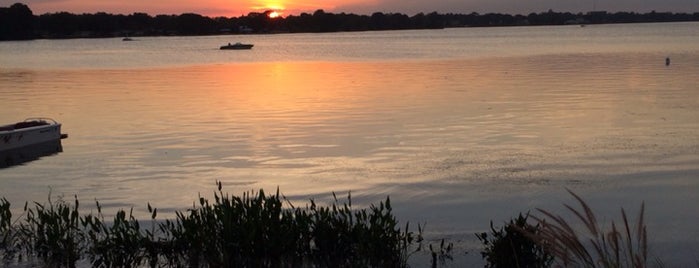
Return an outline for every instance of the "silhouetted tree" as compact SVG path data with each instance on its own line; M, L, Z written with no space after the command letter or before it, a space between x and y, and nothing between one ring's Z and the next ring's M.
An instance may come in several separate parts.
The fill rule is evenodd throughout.
M162 35L173 35L176 33L177 25L176 21L177 16L173 15L158 15L156 16L155 16L153 21L155 29L159 29L157 31Z
M35 37L34 31L35 27L35 17L28 6L17 2L8 8L0 8L0 40L22 40L31 39Z
M109 37L127 34L137 36L148 35L208 35L229 33L320 32L417 29L440 29L448 27L479 27L533 25L558 25L574 23L596 24L607 23L690 21L699 21L699 13L689 14L685 13L653 12L642 14L627 12L610 13L602 11L575 14L568 12L555 12L551 9L546 12L523 15L515 15L496 13L480 14L476 13L460 14L419 13L411 17L405 14L375 12L371 16L341 13L335 14L319 9L311 14L305 13L295 16L269 18L271 11L253 12L243 16L230 18L220 17L212 18L192 13L186 13L179 15L158 15L154 17L144 13L134 13L130 15L117 15L101 12L93 14L74 14L65 12L49 13L35 16L27 5L18 3L6 8L0 8L0 40L16 40L37 38Z
M179 34L184 35L198 35L213 34L217 32L215 28L216 23L211 19L198 14L190 13L185 13L180 15L175 18L175 22L176 28Z
M73 14L65 12L61 12L59 13L49 13L41 15L38 19L39 23L39 31L43 37L48 38L64 38L74 36L80 29L80 19L78 15Z
M373 30L385 30L384 26L386 23L386 15L381 12L376 12L371 15L370 24L370 29Z
M122 22L121 24L123 28L120 30L130 32L139 32L143 33L152 32L154 23L154 18L145 13L134 13L125 17L121 17Z
M436 12L432 12L427 15L427 28L430 29L441 29L445 27L445 24L444 17Z

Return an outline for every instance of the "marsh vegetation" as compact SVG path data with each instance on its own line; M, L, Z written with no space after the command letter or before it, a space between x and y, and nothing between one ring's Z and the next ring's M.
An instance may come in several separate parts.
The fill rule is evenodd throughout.
M342 203L333 193L334 202L326 206L317 204L313 199L304 207L296 207L279 193L267 194L263 191L245 193L241 196L233 196L223 192L220 181L213 200L200 197L196 206L191 209L177 212L175 219L157 220L157 209L148 204L152 222L145 229L131 211L119 210L111 221L105 218L100 204L96 200L97 214L81 214L80 203L76 195L73 201L49 199L47 204L25 204L23 217L13 220L9 201L0 199L0 253L4 263L39 263L51 267L74 267L78 261L87 261L94 267L182 267L405 267L411 254L423 249L420 225L417 233L410 230L410 223L400 224L392 213L390 197L367 208L354 209L350 193ZM443 243L431 253L435 259L447 259L449 252Z
M423 245L423 226L417 225L417 232L411 231L409 223L400 224L393 214L390 198L365 208L354 209L350 193L342 203L333 193L334 201L328 205L319 205L313 199L304 207L296 207L277 191L268 195L262 190L234 196L224 192L219 181L212 201L200 196L194 208L177 212L174 219L157 220L157 209L147 204L151 222L145 228L131 211L119 210L110 221L105 218L100 203L96 201L97 214L82 214L77 196L70 202L62 198L53 201L50 193L48 203L25 204L23 216L13 220L10 203L4 198L0 199L0 254L4 264L38 264L50 267L75 267L79 261L95 267L397 267L408 267L408 260L412 254L421 251L429 253L432 267L447 265L452 259L453 244L442 240L436 244ZM490 231L476 234L483 245L481 253L487 267L648 267L648 243L643 204L635 225L630 221L624 209L621 210L623 224L611 223L611 229L603 229L592 210L579 195L569 191L580 207L564 205L579 224L547 210L537 209L537 215L520 215L497 229L491 221Z
M502 267L573 267L606 268L625 267L634 268L649 267L647 228L644 221L645 208L642 203L636 222L632 222L623 208L621 209L622 225L612 221L609 228L606 223L600 223L589 205L578 195L568 189L569 194L577 201L578 207L564 203L565 208L572 216L555 213L544 209L537 209L535 214L520 215L498 229L494 227L492 221L490 234L484 232L475 234L483 244L484 248L481 253L487 267L493 268ZM658 259L653 263L663 268L662 261Z

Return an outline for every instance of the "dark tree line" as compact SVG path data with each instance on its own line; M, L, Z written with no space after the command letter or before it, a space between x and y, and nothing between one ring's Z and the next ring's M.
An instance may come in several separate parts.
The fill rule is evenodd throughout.
M0 40L23 40L35 38L34 31L36 18L30 9L25 5L17 3L7 8L0 8Z
M135 13L127 15L100 12L92 14L75 14L63 12L34 15L29 7L19 2L9 7L0 9L0 40L22 40L42 38L111 37L128 35L133 36L190 35L238 34L247 33L285 33L389 30L418 29L438 29L450 27L475 27L498 26L586 24L655 22L699 21L699 11L692 14L684 13L656 12L645 13L623 12L612 13L602 12L575 13L551 11L526 15L516 15L492 13L484 14L473 13L469 14L441 14L434 12L428 14L420 13L413 16L397 13L384 13L378 12L371 15L362 15L342 13L337 14L318 10L311 14L305 13L285 17L269 18L269 12L254 12L238 17L217 17L213 18L191 13L176 15L159 15L153 16L143 13Z

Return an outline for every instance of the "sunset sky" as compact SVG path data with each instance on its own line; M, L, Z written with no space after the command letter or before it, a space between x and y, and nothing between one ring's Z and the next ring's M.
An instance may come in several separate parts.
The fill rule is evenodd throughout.
M116 14L130 14L136 12L144 12L151 15L166 14L178 14L190 12L210 16L224 16L228 17L244 15L251 12L269 9L282 10L283 16L290 15L295 15L305 12L311 13L318 9L323 9L327 12L339 13L343 12L361 14L370 14L377 11L386 13L397 12L412 15L421 12L428 13L434 11L442 13L469 13L474 12L485 13L492 12L516 14L527 14L533 12L542 12L551 9L555 11L585 12L593 10L646 12L654 10L659 11L684 12L690 13L699 12L699 0L525 0L433 0L429 1L421 0L195 0L42 0L0 0L0 6L9 6L17 2L23 3L29 6L35 14L64 11L75 13L87 13L104 12Z

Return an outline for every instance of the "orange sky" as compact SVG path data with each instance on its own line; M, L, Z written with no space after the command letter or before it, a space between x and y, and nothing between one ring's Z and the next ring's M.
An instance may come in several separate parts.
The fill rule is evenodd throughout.
M573 12L587 12L593 10L647 12L654 10L660 12L666 11L691 13L699 12L699 0L539 0L533 1L511 0L0 0L0 6L8 7L18 1L29 6L36 15L40 14L64 11L77 14L103 12L115 14L131 14L135 12L144 12L151 15L193 13L214 17L217 16L236 17L253 12L271 9L283 9L282 16L299 14L303 12L311 13L319 9L335 13L343 12L369 15L375 12L393 13L397 12L412 15L422 12L459 13L467 14L472 12L485 13L493 12L515 14L528 14L534 12L545 12L549 10Z

